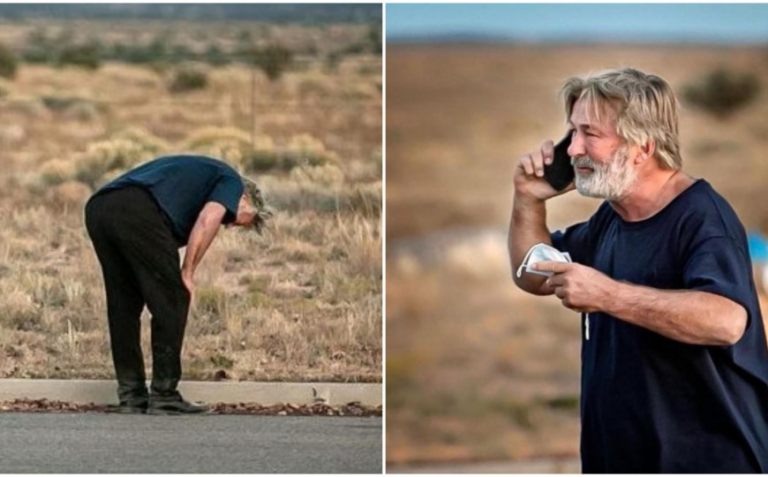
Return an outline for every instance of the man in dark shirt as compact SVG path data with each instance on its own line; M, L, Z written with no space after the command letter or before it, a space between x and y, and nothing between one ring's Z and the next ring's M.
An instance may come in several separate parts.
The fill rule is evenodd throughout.
M678 138L677 101L665 80L626 67L585 78L569 78L562 90L572 138L568 153L576 172L574 183L559 193L544 180L543 167L553 162L553 143L549 141L520 160L515 173L515 193L509 244L512 267L516 271L530 248L542 242L570 255L572 262L541 261L531 268L550 277L524 272L514 278L520 288L537 295L556 295L564 306L582 313L581 455L583 472L639 473L736 472L765 473L768 469L768 359L764 329L754 283L744 228L728 203L705 181L683 174ZM606 199L590 220L551 234L545 225L546 200L574 189L587 196Z
M89 200L85 209L86 226L102 268L107 296L107 311L113 359L118 383L119 411L130 413L174 414L204 412L207 408L184 401L176 388L181 376L181 351L188 311L194 291L194 272L222 225L252 227L260 232L271 214L256 183L238 173L222 161L202 156L180 155L163 157L142 165L117 178L97 191ZM146 378L140 341L140 316L145 304L152 315L151 328L153 366L150 393L146 387ZM178 249L185 246L186 250L181 267Z

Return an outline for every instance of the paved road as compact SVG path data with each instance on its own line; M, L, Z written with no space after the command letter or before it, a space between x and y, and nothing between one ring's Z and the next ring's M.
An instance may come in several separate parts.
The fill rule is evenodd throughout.
M163 416L96 414L44 414L0 413L0 473L382 473L382 418L234 416L211 415L203 416Z

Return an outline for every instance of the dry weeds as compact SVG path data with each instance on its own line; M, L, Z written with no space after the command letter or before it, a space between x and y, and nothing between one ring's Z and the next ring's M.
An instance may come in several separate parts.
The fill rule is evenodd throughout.
M295 165L316 183L280 168L254 174L278 210L273 226L263 237L237 230L221 230L196 274L197 294L188 325L184 349L185 379L211 379L215 377L239 380L287 380L380 381L382 364L381 271L381 94L347 98L349 89L375 87L382 79L380 74L358 74L358 68L381 63L379 57L348 57L336 71L327 71L318 60L272 84L257 74L256 149L294 151L303 158L312 147L334 159L321 166L302 160ZM251 140L251 70L234 65L210 71L211 87L175 98L168 93L161 74L148 69L110 63L95 72L23 65L15 81L2 83L7 95L0 100L0 154L3 164L0 188L0 377L112 378L101 272L83 226L82 209L93 189L126 170L158 155L179 151L216 154L238 167L248 167L242 160ZM310 78L321 79L325 89L301 97L298 86ZM143 343L149 371L149 316L144 312ZM368 194L362 206L353 200L361 190Z

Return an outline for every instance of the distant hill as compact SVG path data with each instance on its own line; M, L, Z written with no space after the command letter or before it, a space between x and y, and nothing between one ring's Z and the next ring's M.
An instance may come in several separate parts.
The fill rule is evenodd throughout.
M0 4L0 19L15 20L42 18L51 19L149 19L172 20L216 21L236 20L278 23L321 24L336 23L382 23L382 6L378 4L122 4Z

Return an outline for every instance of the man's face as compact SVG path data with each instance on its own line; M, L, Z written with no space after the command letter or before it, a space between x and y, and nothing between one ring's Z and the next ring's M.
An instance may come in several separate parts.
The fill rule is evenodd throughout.
M247 226L252 224L256 217L257 213L256 209L252 205L246 194L242 194L239 204L235 220L235 221L228 225L233 226Z
M571 162L575 169L575 186L581 195L612 200L618 200L627 194L636 181L637 172L629 160L629 148L620 136L616 133L613 114L606 111L600 115L601 122L596 122L595 118L588 119L586 102L580 100L575 103L569 123L574 130L568 153L572 158Z

